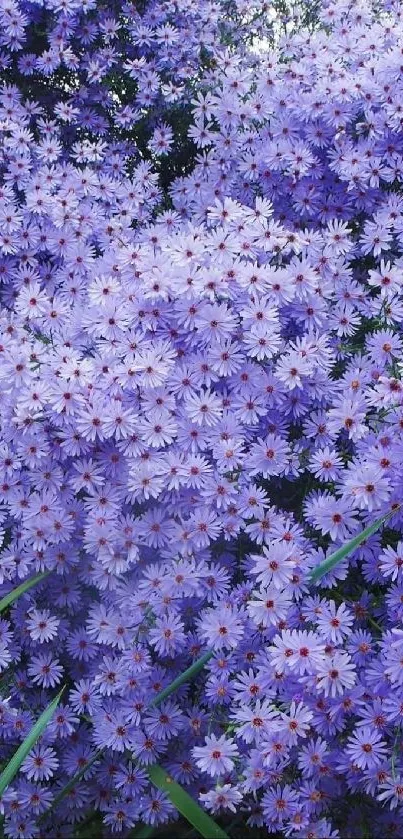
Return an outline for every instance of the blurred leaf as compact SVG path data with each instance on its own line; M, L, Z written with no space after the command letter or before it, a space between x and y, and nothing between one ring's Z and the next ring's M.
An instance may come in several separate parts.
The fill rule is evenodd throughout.
M155 828L150 825L139 825L130 835L130 839L150 839L155 832Z

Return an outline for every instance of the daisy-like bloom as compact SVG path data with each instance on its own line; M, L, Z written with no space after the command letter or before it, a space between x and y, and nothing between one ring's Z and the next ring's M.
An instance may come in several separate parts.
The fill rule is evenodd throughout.
M312 366L310 360L296 352L288 354L277 362L275 374L278 379L291 391L296 388L302 388L304 377L308 377L312 371Z
M354 618L343 603L338 608L332 599L326 607L325 605L317 619L317 629L319 633L325 640L337 644L343 642L344 638L351 634Z
M288 712L281 712L278 724L279 730L284 732L290 745L297 743L299 737L305 738L310 729L313 717L313 713L306 708L302 702L298 704L292 701Z
M324 534L329 534L332 540L342 539L348 539L357 526L357 521L354 516L354 510L351 509L351 504L346 498L336 498L326 491L310 499L305 503L305 510L307 518L311 520L315 527L320 530Z
M140 807L139 802L133 801L127 801L125 802L120 800L108 805L105 808L104 822L113 833L119 833L124 830L127 830L135 826L139 819Z
M47 642L53 639L57 633L60 622L59 619L52 615L49 610L45 609L46 610L32 610L29 617L26 622L28 630L33 641L39 641L39 643Z
M27 783L23 790L22 801L24 807L31 809L36 816L40 815L48 809L51 803L53 797L52 793L40 784L29 784Z
M31 658L31 662L28 666L28 674L32 677L33 682L45 688L49 687L53 687L61 681L63 673L63 667L58 663L58 659L53 658L51 651L50 653L45 653Z
M248 610L252 618L259 626L260 623L263 627L276 626L280 620L286 620L287 612L291 605L291 596L286 592L281 592L273 586L263 590L255 592L256 599L250 600L248 604Z
M199 632L208 645L216 650L227 649L231 649L237 647L244 634L244 628L243 623L238 612L234 609L222 606L215 609L206 610L199 622Z
M399 541L395 549L388 545L382 552L379 559L379 568L384 577L388 578L389 577L395 582L399 577L401 580L403 573L403 542Z
M105 745L112 750L122 752L126 749L130 748L131 740L131 736L133 733L133 727L127 723L125 714L121 711L117 711L108 714L106 718L102 719L101 724L94 733L94 741L99 748Z
M350 689L356 683L356 673L355 666L352 662L350 656L346 653L337 651L334 655L317 666L316 671L316 682L318 691L322 692L327 696L335 697L342 694L346 689Z
M319 773L324 764L324 760L328 752L327 742L323 739L319 737L317 739L308 741L306 745L302 745L299 750L298 763L299 767L306 777L310 777Z
M282 438L274 434L270 434L264 439L258 438L257 442L252 445L248 457L248 470L250 475L257 475L261 474L265 478L282 474L287 464L289 448Z
M282 343L280 334L272 324L262 323L257 323L252 325L250 331L244 335L244 344L247 349L247 355L260 361L272 358L279 350Z
M53 777L54 773L58 767L59 763L53 748L44 746L39 744L35 746L23 762L21 766L21 771L25 773L29 780L38 781L48 780Z
M186 413L190 420L198 425L212 427L218 423L222 415L222 411L221 402L218 396L211 391L206 390L200 394L191 394L186 397L185 404Z
M239 752L237 747L232 739L227 738L223 735L217 738L213 733L205 738L205 745L193 747L192 753L196 761L197 766L204 772L214 777L223 775L231 771L234 766L234 761L238 756Z
M403 801L403 779L399 776L395 778L387 780L379 786L380 791L376 797L379 802L388 802L390 809L394 809L397 807L402 805Z
M86 405L80 412L77 418L77 428L80 434L86 440L93 442L97 439L104 440L106 435L105 430L105 407L99 399L97 402Z
M142 793L147 786L148 780L146 772L138 767L131 761L121 764L114 777L116 788L121 789L131 795L133 794Z
M140 814L143 821L147 824L154 826L167 822L175 813L175 809L168 797L165 793L157 789L153 788L150 793L142 795L140 805Z
M262 701L258 699L254 706L242 705L233 712L231 717L235 722L240 724L237 728L237 732L246 743L259 743L263 736L267 736L268 732L276 730L280 719L276 708L266 700Z
M401 291L402 283L402 278L400 269L395 265L393 265L388 261L381 259L378 269L368 271L368 282L370 286L380 287L381 295L383 297L392 297Z
M75 688L69 692L69 701L73 709L78 713L88 713L92 714L97 707L99 707L100 701L97 689L93 682L89 679L81 679L75 682Z
M237 805L241 802L243 797L241 792L230 784L225 784L216 788L206 793L200 793L199 799L207 809L214 813L217 813L223 810L229 810L235 813Z
M287 634L286 643L288 644L287 651L287 659L289 667L302 675L305 673L313 673L318 663L323 662L325 651L325 647L318 634L310 631L302 630L293 630ZM293 650L293 654L289 656L288 651L289 646Z
M184 717L179 707L172 700L160 704L159 708L151 710L144 720L144 725L147 733L161 741L169 740L178 735L185 725Z
M78 718L74 713L69 706L59 705L51 722L49 725L49 730L54 731L57 737L62 739L66 738L73 733L75 727L79 722Z
M155 624L150 633L150 641L158 653L163 655L172 657L183 647L185 638L184 631L184 627L183 623L178 616L173 613L157 618Z
M354 505L360 509L367 509L371 512L379 508L384 502L388 500L392 490L389 480L382 474L382 470L377 468L374 464L365 464L358 468L352 467L343 478L343 495L352 497Z
M264 794L262 800L263 814L271 821L280 826L284 821L288 821L296 811L299 799L298 793L289 785L282 787L278 785L275 787L270 787Z
M37 318L45 314L49 306L49 300L44 290L40 286L39 282L34 282L21 289L16 302L16 309L21 316L26 318L29 320Z
M343 465L343 461L335 449L332 449L328 446L315 452L310 459L310 466L314 475L318 478L324 481L332 481L337 480L340 476L340 471Z
M152 764L158 761L161 755L166 749L164 744L137 728L132 734L130 742L130 748L136 761L145 766Z
M290 582L293 574L293 570L297 564L294 549L286 542L273 542L268 547L263 546L261 555L252 555L253 565L253 573L256 574L257 580L262 586L268 586L273 583L274 588L281 590Z
M347 743L346 751L353 763L361 769L365 769L382 762L385 758L387 750L386 744L379 732L368 726L364 726L357 729Z

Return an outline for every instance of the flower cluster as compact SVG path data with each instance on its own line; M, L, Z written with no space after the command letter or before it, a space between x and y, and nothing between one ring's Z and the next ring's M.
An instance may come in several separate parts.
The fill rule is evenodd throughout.
M403 756L401 746L403 666L403 386L401 369L403 304L403 122L402 18L398 2L321 2L315 21L304 3L292 16L271 12L263 1L184 0L128 5L72 0L0 0L0 58L6 80L0 87L0 538L0 595L42 570L47 578L16 601L0 624L2 763L11 757L45 706L65 684L62 703L1 800L6 837L71 836L75 826L97 813L105 835L129 835L135 825L173 823L179 816L167 795L150 783L147 768L158 762L210 812L252 834L257 827L282 837L396 836L403 832ZM311 574L328 555L382 516L385 524L314 585ZM153 701L176 676L208 649L213 654L201 675L161 703ZM78 771L82 776L66 795L59 793Z

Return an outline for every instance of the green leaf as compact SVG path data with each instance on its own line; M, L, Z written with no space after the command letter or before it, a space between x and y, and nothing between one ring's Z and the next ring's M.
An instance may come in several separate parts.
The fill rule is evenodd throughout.
M209 651L204 654L160 692L158 693L150 703L148 707L154 707L176 691L181 685L195 677L204 667L213 655L213 651ZM46 812L42 814L41 820L45 819L48 813L56 807L60 802L74 787L83 777L87 770L96 760L102 756L103 750L99 749L83 769L79 770L60 791L55 797Z
M191 680L204 668L206 664L213 656L213 651L208 651L198 659L190 666L185 670L165 688L155 696L153 700L150 702L149 707L153 707L159 704L178 689L184 683Z
M42 713L31 729L29 733L6 766L0 776L0 798L19 770L21 765L40 737L46 728L52 717L63 693L65 688L62 689Z
M91 758L91 759L87 761L86 765L81 768L60 791L53 799L47 811L42 814L40 821L43 821L51 810L53 810L59 803L63 799L64 799L75 786L84 776L90 767L102 756L104 750L98 749Z
M9 606L17 599L48 576L50 575L50 571L46 571L38 574L26 580L6 595L0 601L0 613L4 611Z
M176 808L199 833L205 839L228 839L228 836L220 826L216 824L213 820L194 800L189 794L160 767L156 765L152 765L148 770L148 774L152 782L161 790L166 793Z
M352 552L379 529L392 514L396 512L396 509L389 511L350 540L328 557L315 568L311 571L310 578L310 582L316 582L343 560L348 555Z

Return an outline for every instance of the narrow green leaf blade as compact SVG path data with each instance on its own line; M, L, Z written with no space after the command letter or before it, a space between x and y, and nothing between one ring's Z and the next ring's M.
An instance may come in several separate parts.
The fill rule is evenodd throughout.
M64 687L42 713L3 771L0 776L0 798L19 770L21 765L46 728L54 713L64 691Z
M50 570L45 572L42 572L26 580L6 595L0 601L0 613L4 611L9 606L17 599L48 576L50 575Z
M159 766L153 765L148 769L148 773L151 780L158 788L167 794L176 808L199 833L205 839L228 839L228 835L224 831L194 800L190 795Z
M156 695L149 705L149 707L153 707L159 704L177 690L182 684L193 679L202 670L213 655L213 651L208 651L198 659L184 671L165 688L161 692Z
M316 582L332 569L359 546L367 539L376 532L395 511L389 511L350 540L328 557L315 568L311 571L310 578L310 582Z
M153 700L149 703L149 707L154 707L173 693L184 683L194 678L199 673L214 654L211 650L205 653L184 671L165 688L155 696ZM44 819L49 812L55 808L74 787L80 781L87 770L96 760L102 756L104 750L100 749L94 755L85 767L77 772L60 791L55 797L46 812L42 815L41 819Z
M94 754L80 770L78 770L68 782L53 799L49 807L42 815L40 821L46 818L46 817L50 811L57 807L61 800L65 798L75 786L84 776L88 770L103 754L103 750L99 749Z

